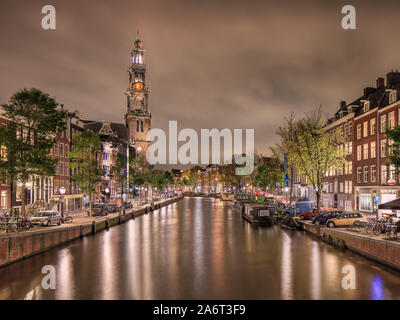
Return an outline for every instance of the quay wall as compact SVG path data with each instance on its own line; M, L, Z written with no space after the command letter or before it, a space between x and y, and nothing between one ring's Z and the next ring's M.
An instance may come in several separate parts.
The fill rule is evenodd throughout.
M181 200L184 197L177 197L155 203L154 206L149 206L132 211L128 211L125 215L110 215L106 218L95 220L90 223L52 228L36 231L30 231L14 234L4 235L0 235L0 267L8 265L56 247L81 238L85 236L92 235L108 228L136 218L160 208Z
M304 230L318 237L324 241L340 248L346 248L370 259L396 269L400 271L400 243L393 241L375 238L365 235L357 234L343 230L328 228L324 226L317 226L307 222L301 222L301 225Z

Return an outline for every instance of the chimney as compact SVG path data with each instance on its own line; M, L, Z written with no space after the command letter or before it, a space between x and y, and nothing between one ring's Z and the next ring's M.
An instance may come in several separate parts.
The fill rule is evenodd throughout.
M385 82L384 78L380 77L376 80L376 88L378 89L382 87L384 87Z
M345 109L346 105L346 101L341 101L340 104L340 109Z
M396 71L392 71L387 74L387 86L388 88L392 88L398 86L400 86L400 72Z

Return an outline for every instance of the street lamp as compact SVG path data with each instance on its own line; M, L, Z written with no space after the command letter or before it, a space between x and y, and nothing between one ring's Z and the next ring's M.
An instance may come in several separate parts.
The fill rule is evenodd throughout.
M64 217L64 202L63 204L64 199L64 195L66 191L65 187L61 186L59 190L60 194L61 208L61 215L63 219Z
M107 195L107 200L108 200L109 193L110 191L108 187L105 189L105 191ZM109 201L107 201L107 202L108 202Z

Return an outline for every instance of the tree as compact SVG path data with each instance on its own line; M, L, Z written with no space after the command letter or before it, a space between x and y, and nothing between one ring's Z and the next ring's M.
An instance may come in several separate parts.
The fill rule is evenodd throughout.
M289 117L284 119L284 125L280 126L277 131L277 134L280 138L280 142L275 144L274 146L270 147L272 154L281 161L284 162L285 167L285 171L288 177L289 183L289 205L291 205L294 197L293 193L294 189L294 182L296 170L296 160L292 153L289 153L289 149L290 145L294 140L296 129L296 125L295 118L293 112Z
M295 162L300 173L304 174L312 185L315 191L318 211L320 214L320 204L322 192L323 180L329 169L335 169L343 165L345 158L343 151L339 147L344 141L343 133L339 130L325 130L322 118L322 112L320 107L315 111L307 112L303 118L295 122L295 129L293 133L293 139L288 144L288 153L291 158Z
M196 185L199 180L199 176L197 172L193 172L192 170L188 169L184 171L182 175L182 185L190 188Z
M93 196L96 192L96 187L100 184L103 173L98 161L98 154L101 149L101 142L98 136L92 131L88 130L73 136L72 143L72 149L69 153L70 157L70 166L73 171L71 178L75 181L84 194L89 197L89 207L90 217L92 217L92 210Z
M263 188L267 188L271 193L275 194L278 188L283 186L284 180L284 170L283 163L279 159L275 158L271 158L266 161L258 167L256 173L255 184L259 187Z
M385 132L386 136L392 143L387 150L390 162L397 168L397 174L399 173L400 163L400 126L397 126L392 129L388 127L386 127Z
M0 159L0 171L3 177L7 177L12 183L15 179L21 186L21 214L25 218L26 188L26 183L35 176L46 177L55 175L56 166L58 165L57 159L51 157L50 152L56 141L56 135L64 131L66 128L65 120L66 116L66 112L58 109L58 104L55 99L37 89L33 88L20 90L11 97L8 104L3 104L2 108L4 111L3 115L10 120L9 125L3 126L0 130L0 144L6 148L6 154Z
M141 191L142 187L151 184L151 179L153 168L153 166L148 164L145 160L144 157L139 154L130 162L129 180L130 184L133 184L139 186L140 198L141 201Z
M123 197L124 191L125 189L126 191L126 187L127 171L126 173L127 167L127 160L126 156L120 153L118 153L116 161L115 166L112 167L112 173L116 180L117 185L121 186L120 187L121 193L121 198Z
M151 185L161 192L164 188L169 186L173 184L173 179L169 172L164 171L160 170L154 170L152 174L151 181Z

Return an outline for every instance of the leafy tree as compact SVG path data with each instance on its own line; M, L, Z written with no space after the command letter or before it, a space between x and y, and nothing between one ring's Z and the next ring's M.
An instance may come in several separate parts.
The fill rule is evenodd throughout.
M152 174L151 180L151 184L152 186L157 188L158 191L162 192L163 189L173 184L173 179L169 172L160 170L154 170Z
M116 182L119 186L121 191L121 199L126 188L126 182L127 176L126 172L127 168L127 160L126 156L120 153L118 153L115 165L112 169L112 173L116 180Z
M338 130L326 130L322 118L322 112L320 107L319 109L306 113L304 117L295 123L295 130L293 134L293 140L288 143L288 152L291 158L296 162L299 172L305 175L314 188L317 202L318 213L320 213L320 204L322 192L323 179L330 168L335 169L343 165L345 158L344 152L340 150L339 145L344 142L344 138L343 133Z
M72 149L69 153L70 157L70 166L73 171L71 178L75 181L84 194L89 197L89 207L90 217L92 217L92 210L93 196L96 192L96 187L100 184L103 173L98 160L98 154L101 149L101 142L98 136L93 131L87 130L78 135L74 135L72 141Z
M296 131L296 125L295 118L293 112L289 117L284 119L284 125L280 126L277 131L277 135L280 137L280 141L270 148L271 151L274 157L278 158L282 163L286 159L286 172L288 176L289 184L289 205L291 205L294 197L294 184L295 174L297 170L296 165L296 159L291 152L289 154L289 148L291 144L294 140L294 136Z
M139 186L140 190L140 194L141 192L141 187L147 186L151 184L151 180L153 168L153 166L148 164L145 160L144 157L138 154L130 163L129 180L130 184L133 184Z
M397 168L397 173L399 173L400 163L400 126L397 126L392 129L391 129L387 126L385 130L386 136L392 143L389 147L388 150L388 154L390 162Z
M190 188L195 186L199 180L199 176L197 172L193 172L192 170L188 169L184 171L182 175L182 185Z
M278 160L280 159L275 158L267 159L267 160L257 168L257 172L255 182L258 187L264 188L268 188L269 191L275 194L278 189L283 186L284 180L284 170L283 163Z
M0 162L0 172L3 178L9 178L10 182L15 180L21 184L21 213L24 218L25 214L26 194L26 183L35 176L43 177L54 176L57 164L57 159L51 157L50 152L56 141L56 135L62 132L66 129L65 120L66 116L66 112L58 109L58 102L47 94L37 89L33 88L20 90L11 97L8 104L3 104L2 108L4 111L3 115L10 120L9 125L3 126L0 130L0 144L6 148L6 154L1 157Z

